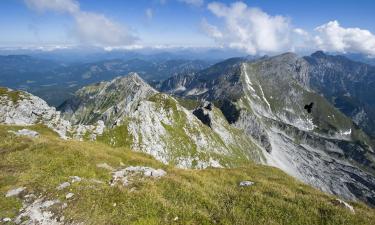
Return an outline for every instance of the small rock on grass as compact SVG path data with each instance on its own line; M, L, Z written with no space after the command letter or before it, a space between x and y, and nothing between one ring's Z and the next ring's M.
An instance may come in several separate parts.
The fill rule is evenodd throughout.
M335 202L337 205L340 205L348 209L350 212L355 213L355 211L353 207L354 206L352 206L346 202L340 199L336 199Z
M61 190L65 189L65 188L70 186L70 183L69 182L65 182L61 184L57 187L57 190Z
M81 180L83 179L78 176L70 176L71 180L72 178L71 182L73 183L83 181Z
M254 185L254 182L250 181L241 181L239 185L239 186L243 187L250 186Z
M17 196L23 192L23 191L27 189L24 187L20 187L15 189L10 190L6 193L5 197L10 197Z
M66 195L66 199L69 199L73 197L74 195L74 193L69 193Z
M15 132L13 131L9 131L17 135L18 136L26 136L34 138L34 137L38 137L39 135L39 133L35 131L26 129L23 129L19 130Z
M3 220L1 221L6 222L11 222L12 221L11 218L3 218Z

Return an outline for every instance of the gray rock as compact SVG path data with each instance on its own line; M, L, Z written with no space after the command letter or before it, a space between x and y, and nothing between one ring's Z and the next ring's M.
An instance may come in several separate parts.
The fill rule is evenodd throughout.
M166 175L167 174L165 170L159 169L155 169L150 167L136 166L130 166L124 169L118 170L112 173L112 178L111 185L113 185L117 183L117 182L121 182L124 186L128 186L132 181L132 180L136 179L137 175L140 176L156 178L160 178Z
M62 190L70 186L70 183L69 182L65 182L61 184L56 188L58 190Z
M254 185L254 182L248 181L241 181L239 184L239 186L243 187L250 186Z
M351 213L355 213L355 211L353 207L354 206L352 206L346 202L340 199L336 199L335 202L335 203L344 207L348 209Z
M6 222L11 222L12 221L11 218L3 218L3 220L1 221Z
M13 131L9 131L17 135L18 136L26 136L34 138L39 136L39 133L35 131L27 129L23 129L19 130L15 132Z
M24 187L20 187L15 189L10 190L6 193L5 197L10 197L17 196L22 193L22 192L26 190L26 188Z
M36 200L30 204L25 205L21 210L19 215L15 218L14 222L17 224L26 224L30 225L34 224L43 225L57 225L64 224L57 220L56 216L53 212L49 210L50 207L59 203L60 203L59 200L45 200L42 198Z
M71 180L72 178L71 183L79 182L82 181L82 178L81 178L77 176L70 176Z
M69 193L66 195L66 199L69 199L73 197L74 195L74 193Z

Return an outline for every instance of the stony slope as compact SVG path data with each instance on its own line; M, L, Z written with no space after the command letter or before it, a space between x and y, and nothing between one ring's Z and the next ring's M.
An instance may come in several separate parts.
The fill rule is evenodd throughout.
M220 110L213 108L204 112L212 122L212 126L205 125L190 111L180 105L178 101L168 95L159 93L142 80L137 74L133 73L126 76L117 78L109 82L104 82L89 86L78 91L74 97L64 103L60 108L64 114L64 118L71 121L75 124L94 124L101 119L109 129L98 139L113 146L126 146L134 150L145 152L152 155L157 159L165 163L170 163L185 168L204 168L208 166L221 167L229 167L246 163L250 161L260 162L265 160L260 150L251 140L247 138L243 131L229 125Z
M361 224L372 224L375 219L375 211L359 202L343 202L335 196L325 194L299 182L276 168L251 164L241 168L229 169L181 170L161 163L144 154L134 152L126 148L113 148L101 143L60 139L53 131L41 125L24 127L0 125L0 193L0 224L37 224L41 225L84 224L248 224L250 220L252 224ZM31 138L24 136L17 136L11 133L24 128L40 133L38 138ZM239 186L242 181L252 181L252 186Z
M351 120L333 106L323 97L313 91L309 74L310 65L307 61L291 53L269 58L264 58L251 62L227 62L223 65L216 65L203 72L197 74L194 81L186 84L184 93L180 91L179 95L186 98L201 99L212 101L218 106L232 125L244 131L263 148L268 164L278 167L303 181L327 192L337 194L349 199L361 199L371 204L375 203L374 153L368 136L355 125ZM305 104L315 103L311 114L304 109Z

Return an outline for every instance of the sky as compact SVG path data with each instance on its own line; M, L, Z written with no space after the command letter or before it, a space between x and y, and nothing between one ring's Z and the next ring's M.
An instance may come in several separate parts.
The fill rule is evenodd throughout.
M274 54L287 51L301 52L317 50L345 53L361 53L375 58L375 0L330 0L322 1L272 0L222 1L199 0L40 0L0 0L0 47L19 47L62 48L76 46L97 46L109 51L115 49L167 48L180 47L187 48L192 47L229 48L239 50L250 55L265 54Z

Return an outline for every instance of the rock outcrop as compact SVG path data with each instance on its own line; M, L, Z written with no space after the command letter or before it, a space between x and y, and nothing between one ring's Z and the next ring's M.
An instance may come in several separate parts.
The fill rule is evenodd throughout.
M16 91L6 88L0 88L0 124L27 126L38 124L42 124L52 129L63 139L75 138L80 139L84 136L89 136L94 140L98 134L102 134L104 130L104 125L102 121L97 121L97 123L88 126L84 125L75 126L71 124L71 122L62 118L60 112L53 107L50 107L45 101L38 97L23 91ZM35 136L38 135L26 129L16 132L17 135L28 135Z

